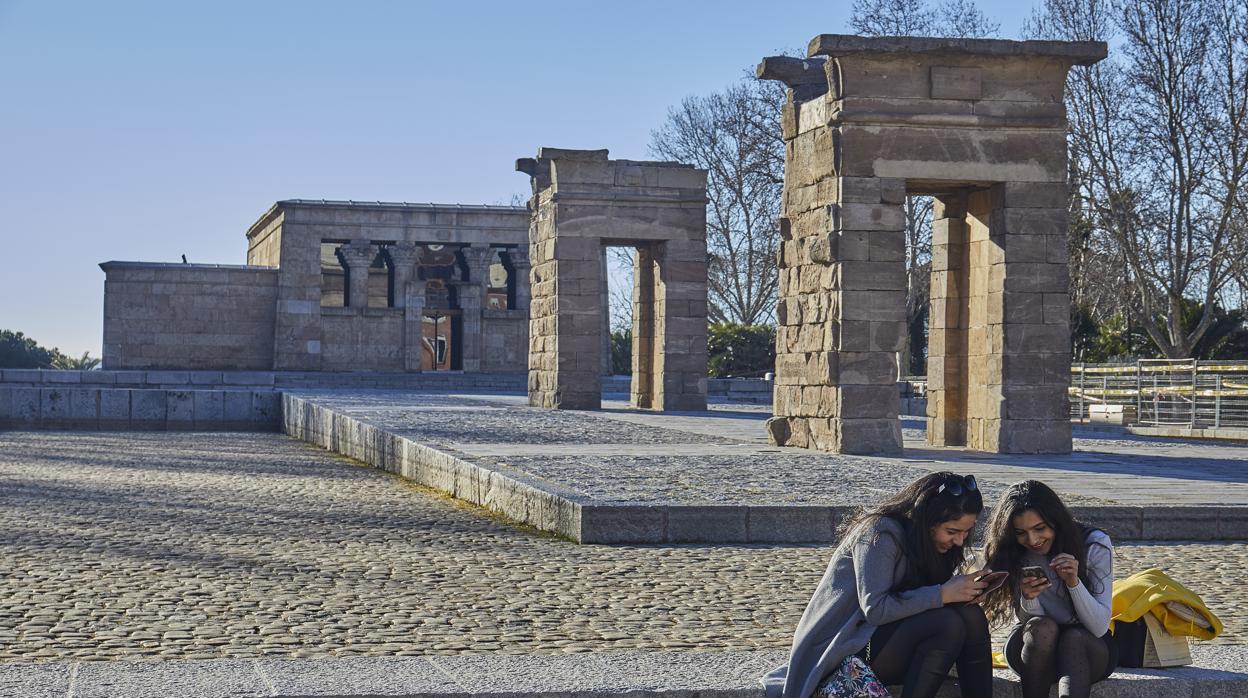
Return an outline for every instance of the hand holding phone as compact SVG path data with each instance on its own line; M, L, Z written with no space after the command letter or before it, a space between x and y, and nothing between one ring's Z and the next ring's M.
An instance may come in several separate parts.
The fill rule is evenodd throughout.
M1022 577L1020 587L1020 591L1023 597L1027 599L1033 599L1040 595L1050 584L1048 577L1043 567L1037 566L1027 566L1022 568L1021 573Z
M986 570L976 577L976 581L986 584L987 586L979 592L978 596L982 596L999 588L1003 585L1008 577L1008 572L1004 571L996 571Z

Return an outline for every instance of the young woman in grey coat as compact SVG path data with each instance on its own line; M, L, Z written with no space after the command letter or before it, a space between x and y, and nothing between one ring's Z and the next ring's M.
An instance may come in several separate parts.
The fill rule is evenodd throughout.
M981 608L973 603L986 585L975 578L983 574L956 574L964 561L964 544L984 506L974 478L943 471L926 476L845 526L842 540L797 627L788 664L763 678L767 698L811 698L846 657L856 654L865 660L884 684L903 684L902 698L929 698L937 692L955 663L964 698L985 698L992 693L991 647L987 621Z

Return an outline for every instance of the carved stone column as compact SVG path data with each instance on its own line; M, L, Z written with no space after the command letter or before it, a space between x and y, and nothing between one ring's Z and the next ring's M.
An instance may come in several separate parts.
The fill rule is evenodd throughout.
M387 248L393 267L393 287L394 307L406 307L407 283L416 277L415 268L416 263L420 256L421 248L417 243L406 241L399 241Z
M418 372L422 370L423 320L425 301L425 282L418 278L416 267L422 248L417 242L401 241L389 247L388 251L393 267L394 281L393 294L395 307L404 308L404 326L403 339L404 369L409 372Z
M366 240L353 240L348 244L340 246L339 250L348 270L349 282L346 305L350 307L366 308L368 299L368 270L376 256L376 249Z
M467 282L459 285L459 301L461 312L461 345L462 367L465 372L475 372L481 370L482 323L482 305L481 296L475 292L477 288L476 284L472 282Z
M468 278L459 288L459 298L462 315L462 334L461 341L463 368L465 372L482 370L482 357L483 333L482 310L489 283L488 274L495 252L487 245L472 245L461 248L468 270Z
M469 286L478 297L479 306L483 305L485 297L489 284L489 269L493 261L495 252L492 248L482 245L472 245L461 248L468 270L468 276L467 281Z
M515 293L515 310L528 311L530 304L531 267L529 253L526 245L508 250L508 255L514 277Z

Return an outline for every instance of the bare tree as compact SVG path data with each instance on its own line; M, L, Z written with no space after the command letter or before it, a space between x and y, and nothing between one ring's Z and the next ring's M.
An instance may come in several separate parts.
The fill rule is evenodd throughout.
M783 183L783 142L777 126L784 97L780 84L747 79L721 92L705 97L690 97L669 111L665 124L652 133L651 152L658 157L691 164L708 171L708 193L707 222L709 319L713 322L728 321L755 324L772 321L778 288L776 254L778 243L779 207Z
M987 17L972 0L950 0L934 5L924 0L854 0L851 12L850 25L855 33L870 36L938 36L960 38L983 38L998 35L1001 26Z
M609 327L612 332L631 330L633 319L634 268L636 257L636 248L612 246L608 248L608 285Z
M1072 177L1080 209L1089 219L1088 243L1105 259L1121 260L1123 274L1114 277L1130 289L1122 304L1126 314L1134 314L1161 353L1172 358L1188 357L1214 320L1214 303L1242 275L1244 181L1248 166L1248 35L1248 0L1055 0L1046 0L1025 30L1031 38L1110 40L1118 32L1124 44L1119 54L1099 64L1072 69L1067 86ZM1204 311L1194 327L1184 327L1184 299L1200 301Z

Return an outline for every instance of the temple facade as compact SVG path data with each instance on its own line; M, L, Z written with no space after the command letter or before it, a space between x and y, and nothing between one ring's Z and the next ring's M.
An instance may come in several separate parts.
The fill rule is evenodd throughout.
M103 367L107 369L274 370L319 371L408 371L452 370L517 373L527 369L529 289L528 211L523 207L304 200L277 201L248 231L247 265L180 264L110 261L100 265L105 272Z

